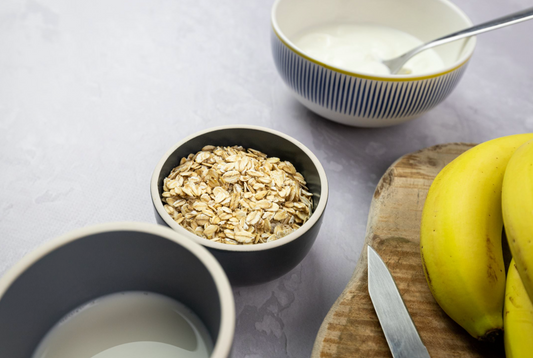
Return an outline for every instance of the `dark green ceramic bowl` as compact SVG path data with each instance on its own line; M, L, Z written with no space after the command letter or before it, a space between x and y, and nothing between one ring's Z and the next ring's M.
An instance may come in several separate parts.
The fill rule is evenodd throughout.
M249 285L262 283L278 278L296 267L309 252L318 234L328 197L328 185L325 171L315 155L300 142L282 133L263 127L240 125L209 128L185 138L165 153L155 168L151 181L151 195L157 220L160 224L169 226L177 232L195 242L207 248L216 258L224 269L233 285ZM168 176L173 168L179 165L181 158L200 151L206 145L232 146L237 145L261 151L271 157L278 157L282 160L291 162L304 177L310 190L313 194L313 211L308 221L292 233L276 241L252 245L231 245L209 241L188 231L175 222L165 210L161 199L164 178Z
M161 294L176 299L192 310L206 325L214 344L211 358L227 358L230 354L235 330L235 310L232 290L227 278L219 264L208 251L167 228L148 223L111 223L80 229L48 242L24 257L0 279L0 358L29 358L45 334L65 315L81 305L103 296L124 291L147 291Z

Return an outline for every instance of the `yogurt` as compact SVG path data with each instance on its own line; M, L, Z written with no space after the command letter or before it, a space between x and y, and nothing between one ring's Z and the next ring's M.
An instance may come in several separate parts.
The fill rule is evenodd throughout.
M396 57L422 44L421 40L405 32L389 27L370 24L330 24L310 28L294 36L293 43L303 52L310 57L331 66L349 71L378 75L389 75L390 71L381 61ZM403 67L399 74L422 74L436 71L444 67L444 63L440 57L432 48L420 53L408 61Z

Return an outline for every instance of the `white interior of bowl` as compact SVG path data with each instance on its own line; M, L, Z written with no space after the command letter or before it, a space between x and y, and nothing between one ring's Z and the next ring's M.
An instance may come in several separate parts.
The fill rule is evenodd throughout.
M292 47L297 49L292 40L297 34L312 27L320 25L336 23L361 23L388 26L408 33L426 42L465 28L473 26L470 20L458 7L446 0L329 0L276 0L272 10L272 26L285 43ZM445 67L434 73L442 73L454 68L467 60L473 52L475 45L475 37L454 42L433 48L443 60ZM377 77L398 77L398 75L373 75ZM402 77L418 77L421 75L402 75Z

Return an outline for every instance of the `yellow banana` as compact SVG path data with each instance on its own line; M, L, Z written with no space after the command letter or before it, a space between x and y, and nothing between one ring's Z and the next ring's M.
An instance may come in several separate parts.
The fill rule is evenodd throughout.
M528 358L532 356L533 352L533 305L530 300L522 282L513 259L511 262L508 272L505 295L504 326L504 342L506 358Z
M533 141L529 141L517 149L510 160L504 176L502 191L502 202L503 218L507 237L511 251L521 278L530 299L533 299L533 187Z
M503 177L508 161L516 149L528 140L533 139L533 134L522 134L499 138L480 144L464 153L449 164L438 174L429 190L422 214L421 231L421 255L427 282L436 301L451 318L465 329L474 337L481 340L491 340L500 333L503 327L503 308L505 284L505 271L501 246L502 222L501 193Z

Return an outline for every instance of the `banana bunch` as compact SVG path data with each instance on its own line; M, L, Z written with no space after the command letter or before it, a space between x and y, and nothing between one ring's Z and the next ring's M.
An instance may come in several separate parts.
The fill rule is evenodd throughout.
M427 282L436 301L451 318L464 328L474 337L480 340L492 340L501 333L504 326L503 312L506 284L505 269L502 250L502 234L503 222L502 205L502 187L505 177L514 175L507 171L508 164L518 148L533 138L533 134L521 134L495 139L481 144L462 154L444 168L435 179L428 193L422 214L421 231L421 252L423 265ZM529 215L529 222L533 221L533 195L527 197L530 210L519 214L509 212L516 220L513 233L525 236L525 228L516 222L521 221ZM517 166L529 161L529 177L520 179L524 185L529 184L529 194L533 194L533 152L530 150ZM525 199L523 188L521 194L514 190L509 196L507 205L514 206L516 202ZM533 267L533 243L531 249L520 262L528 261ZM514 179L508 179L509 185L515 186ZM516 257L519 273L522 266ZM515 250L525 254L526 250L523 248Z

